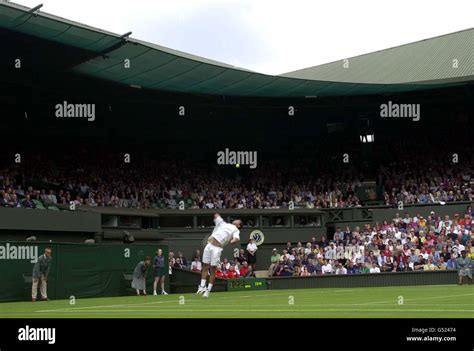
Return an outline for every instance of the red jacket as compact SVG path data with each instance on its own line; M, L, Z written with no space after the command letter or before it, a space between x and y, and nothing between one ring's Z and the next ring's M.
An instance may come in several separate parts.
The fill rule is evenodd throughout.
M226 273L223 271L216 271L216 277L222 278L226 279L227 277Z
M240 275L241 277L245 277L249 271L249 268L247 267L242 266L240 269Z
M237 272L234 269L233 271L229 270L227 273L227 278L230 279L238 278L239 277Z

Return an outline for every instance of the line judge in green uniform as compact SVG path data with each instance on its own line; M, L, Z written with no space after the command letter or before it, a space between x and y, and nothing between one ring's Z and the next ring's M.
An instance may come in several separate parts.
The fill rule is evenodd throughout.
M146 278L147 270L150 265L151 261L151 257L150 256L146 256L144 260L145 261L140 261L136 266L134 270L132 284L132 288L136 290L137 297L139 294L140 296L140 291L143 291L143 295L146 295Z
M34 303L37 299L37 295L38 285L40 285L41 300L46 301L48 300L47 293L47 283L48 277L50 270L52 258L52 251L49 247L45 249L44 254L39 257L33 268L32 279L32 300Z

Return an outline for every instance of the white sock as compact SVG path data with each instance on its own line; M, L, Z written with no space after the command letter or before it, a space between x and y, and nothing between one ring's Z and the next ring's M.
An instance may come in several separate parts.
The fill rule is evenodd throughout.
M201 285L199 286L204 287L205 287L206 283L206 279L201 279Z
M212 290L213 284L209 283L208 286L208 291L210 292Z
M154 290L154 294L158 293L156 292L158 291Z

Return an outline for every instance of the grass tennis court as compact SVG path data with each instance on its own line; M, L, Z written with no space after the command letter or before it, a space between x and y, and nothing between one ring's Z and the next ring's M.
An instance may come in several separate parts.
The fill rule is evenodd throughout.
M75 305L71 305L68 300L63 300L40 302L20 302L0 304L0 317L5 318L160 318L216 318L235 317L258 318L276 317L303 318L342 318L346 317L357 318L474 318L474 287L466 285L460 286L450 285L448 286L428 286L328 289L271 290L263 291L235 292L214 292L207 300L198 295L190 294L176 294L165 296L139 296L100 298L76 299ZM399 304L399 296L403 296L403 304Z

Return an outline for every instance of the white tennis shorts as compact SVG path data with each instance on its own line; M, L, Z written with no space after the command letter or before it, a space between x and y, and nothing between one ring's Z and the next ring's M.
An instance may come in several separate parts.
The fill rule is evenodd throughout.
M219 264L221 255L223 248L214 245L210 243L208 243L205 248L203 254L203 263L208 264L212 266L216 266Z

